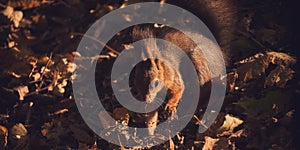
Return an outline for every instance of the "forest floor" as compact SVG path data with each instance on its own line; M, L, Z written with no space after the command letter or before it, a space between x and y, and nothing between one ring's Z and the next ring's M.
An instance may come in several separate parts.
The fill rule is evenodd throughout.
M111 89L108 85L111 67L117 55L114 51L108 50L96 57L86 58L75 52L84 33L97 19L110 12L123 6L126 2L121 0L113 1L102 1L92 0L88 3L81 0L48 0L20 0L2 1L0 3L0 149L126 149L108 142L93 132L82 119L75 102L72 90L72 82L74 78L74 57L98 62L96 76L99 97L109 113L119 122L128 122L130 117L126 111L116 103ZM237 2L238 9L233 12L237 15L238 25L234 26L235 35L231 43L230 58L228 65L228 88L221 112L211 127L205 133L197 133L191 132L192 128L197 128L201 122L201 118L193 117L188 126L169 141L149 149L233 149L257 149L296 150L296 141L299 130L296 117L300 113L296 111L299 95L300 75L299 62L295 61L299 52L297 29L299 24L294 19L298 17L292 2L281 0L267 0L250 2L243 0ZM100 117L105 127L105 118Z

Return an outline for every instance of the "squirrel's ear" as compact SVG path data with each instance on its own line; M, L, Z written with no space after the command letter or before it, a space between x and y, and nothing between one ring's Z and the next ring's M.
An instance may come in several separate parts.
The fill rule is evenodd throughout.
M141 59L144 61L148 60L147 59L144 52L142 52L141 55Z
M155 65L157 70L161 70L162 68L161 69L162 64L160 63L162 63L160 59L155 59L155 63L156 61Z

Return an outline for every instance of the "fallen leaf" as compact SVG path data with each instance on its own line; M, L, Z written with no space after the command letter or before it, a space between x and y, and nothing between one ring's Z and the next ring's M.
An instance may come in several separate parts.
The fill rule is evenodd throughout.
M213 150L214 146L215 147L217 141L218 143L219 139L215 139L207 136L205 136L205 143L203 147L202 146L202 150Z
M113 115L115 120L123 124L124 125L128 125L130 116L129 117L129 113L128 110L122 107L118 107L120 108L115 108L113 111Z
M243 129L237 131L236 132L231 134L229 138L236 138L240 137L244 134L245 130Z
M24 97L27 96L25 95L29 93L29 90L27 86L19 86L15 88L14 87L15 91L16 89L19 94L19 100L22 101L24 100Z
M0 125L0 147L6 147L7 143L8 131L6 127Z
M238 77L241 81L245 82L252 79L256 78L264 74L265 74L266 70L269 66L271 64L277 65L277 67L271 71L271 72L268 76L266 81L265 86L272 85L274 85L274 83L280 87L281 87L285 86L286 82L291 79L294 72L290 67L292 65L296 63L296 59L284 53L276 52L268 52L264 54L263 53L259 53L251 57L245 59L235 64L239 65L237 69Z
M261 53L260 53L248 58L243 60L238 63L241 64L237 69L238 74L238 78L242 81L245 82L249 80L257 77L263 75L261 74L265 73L266 68L269 66L270 61L269 61L267 56Z
M15 27L19 27L19 24L23 17L23 12L21 11L15 11L13 7L9 6L7 6L6 9L5 8L2 12L2 14L5 16L10 20L12 21Z
M227 74L227 88L226 89L231 92L235 90L235 85L237 77L238 79L238 74L236 70L234 71L233 71Z
M293 70L282 65L280 65L278 66L270 72L266 79L265 84L264 86L267 87L273 86L275 84L279 87L284 88L286 84L288 81L292 79L293 75L295 72Z
M228 135L232 133L233 133L234 128L235 128L244 122L243 121L243 120L240 119L232 116L228 114L225 117L225 119L222 126L218 129L218 134L219 132L218 136Z
M27 130L23 124L21 123L19 123L15 125L11 128L10 132L11 136L17 138L17 139L21 139L22 137L26 136L28 132L27 131Z
M10 41L8 44L8 48L11 48L15 46L15 42L14 41Z
M37 81L41 78L41 74L37 72L38 73L36 73L32 75L33 79L33 81Z
M25 10L37 7L44 3L52 3L52 0L9 0L8 3L8 5L16 8L17 7L19 8L20 7L24 10Z
M49 129L54 125L52 124L47 122L45 123L44 123L43 127L42 125L41 134L44 136L46 136L49 131Z

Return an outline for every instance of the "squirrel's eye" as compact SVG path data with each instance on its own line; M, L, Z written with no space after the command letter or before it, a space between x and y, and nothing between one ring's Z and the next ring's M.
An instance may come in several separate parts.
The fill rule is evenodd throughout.
M157 78L154 82L154 87L155 87L159 86L160 82Z
M161 82L160 80L156 79L155 79L151 81L149 88L150 90L153 89L151 90L156 89L160 86Z

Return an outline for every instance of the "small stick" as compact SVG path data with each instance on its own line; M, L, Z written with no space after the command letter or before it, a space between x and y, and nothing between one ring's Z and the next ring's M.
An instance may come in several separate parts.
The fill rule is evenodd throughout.
M1 3L0 2L0 7L4 8L8 7L7 6Z
M44 69L42 70L40 79L38 80L42 80L44 76L45 71L49 65L51 60L52 60L52 57L53 53L51 52L48 60L46 64ZM42 84L45 82L41 81L41 84L40 82L39 86L37 90L39 91L42 86Z
M111 51L117 54L119 54L121 53L111 47L107 45L102 41L97 39L94 37L80 33L74 32L74 33L71 34L78 35L85 37L86 37L95 41L99 43L106 48Z
M43 91L48 90L48 89L51 85L45 87L44 88L38 89L30 93L26 94L27 95L23 97L25 97L35 94L36 94Z
M33 102L29 102L28 110L25 122L25 125L29 125L30 120L31 116L31 107L33 106Z
M251 40L257 44L262 48L266 48L264 45L250 35L247 34L247 33L240 31L238 32L240 33L246 37L251 39Z
M207 129L209 128L204 124L204 122L199 119L195 114L193 117L194 118L198 121L196 123L197 125L201 125Z

